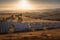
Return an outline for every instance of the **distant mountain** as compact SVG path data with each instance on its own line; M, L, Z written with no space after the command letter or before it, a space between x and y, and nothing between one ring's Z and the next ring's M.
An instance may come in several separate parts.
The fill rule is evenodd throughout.
M37 19L49 20L56 20L60 21L60 8L55 8L57 9L47 9L43 12L37 13L25 14L25 16Z
M60 9L54 9L47 11L41 14L43 14L41 17L39 14L39 18L42 17L41 19L45 19L52 20L60 20Z

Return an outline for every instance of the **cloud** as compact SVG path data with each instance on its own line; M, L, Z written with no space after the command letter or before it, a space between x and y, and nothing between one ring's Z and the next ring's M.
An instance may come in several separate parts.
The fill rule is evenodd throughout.
M33 7L37 8L35 9L39 9L50 8L56 8L60 7L60 0L27 0L29 1L32 6L33 4ZM8 8L6 7L10 8L11 6L11 8L16 6L20 0L0 0L0 8Z
M7 3L16 2L18 0L0 0L0 3Z
M47 4L52 3L60 3L60 0L30 0L33 4L33 2L36 3L49 3Z
M42 2L60 2L60 0L29 0L31 1Z

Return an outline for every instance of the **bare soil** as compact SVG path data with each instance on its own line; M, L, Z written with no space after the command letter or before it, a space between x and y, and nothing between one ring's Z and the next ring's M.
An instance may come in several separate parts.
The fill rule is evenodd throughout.
M14 33L4 34L0 34L0 40L60 40L60 29L55 29L51 30L45 30L39 31L27 32L23 32L21 33L22 32L18 33Z

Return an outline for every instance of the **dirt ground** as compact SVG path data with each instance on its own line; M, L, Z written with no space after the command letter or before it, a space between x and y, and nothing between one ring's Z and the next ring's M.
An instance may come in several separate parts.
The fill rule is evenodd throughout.
M60 29L55 29L51 30L45 30L39 31L27 32L23 32L21 33L22 32L18 33L14 33L4 34L0 34L0 40L60 40Z

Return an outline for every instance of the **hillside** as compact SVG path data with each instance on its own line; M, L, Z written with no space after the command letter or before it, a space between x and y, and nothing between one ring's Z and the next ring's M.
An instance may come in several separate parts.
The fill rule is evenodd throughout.
M58 8L56 9L47 9L43 12L38 12L34 13L33 11L33 13L29 13L23 14L24 16L36 19L49 20L51 20L60 21L60 17L59 19L60 15L60 9Z
M46 20L35 19L23 16L22 15L23 21L24 22L58 22L60 21L56 21Z

